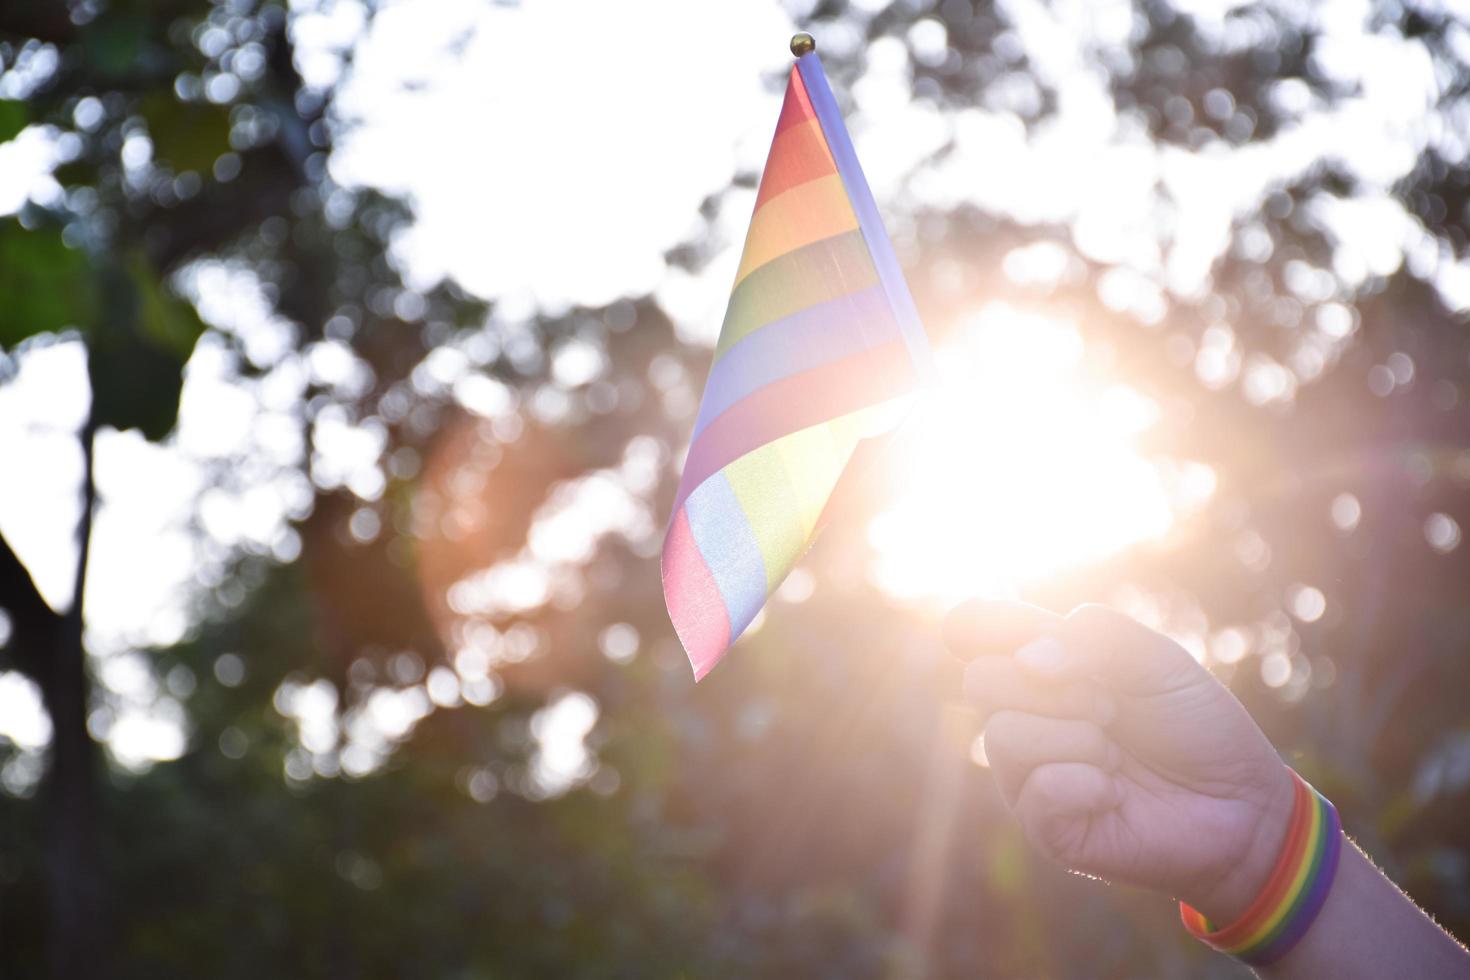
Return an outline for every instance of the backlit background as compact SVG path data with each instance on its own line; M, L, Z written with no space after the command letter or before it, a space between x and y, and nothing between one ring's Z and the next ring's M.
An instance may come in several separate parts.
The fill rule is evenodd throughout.
M1452 931L1470 938L1470 403L1470 8L1431 2L767 2L72 0L0 12L0 971L7 977L1238 976L1183 936L1166 900L1071 877L1031 855L1000 805L936 623L967 595L1019 597L1057 609L1102 600L1172 635L1235 689L1290 760L1339 804L1349 831ZM656 564L662 531L777 113L794 30L813 32L938 355L943 384L863 510L828 531L726 661L697 689L664 614Z

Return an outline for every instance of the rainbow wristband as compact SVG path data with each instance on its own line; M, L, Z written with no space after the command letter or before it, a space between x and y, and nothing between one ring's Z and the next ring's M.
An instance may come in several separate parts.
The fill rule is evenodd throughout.
M1180 903L1181 918L1186 931L1203 942L1252 966L1264 965L1279 959L1301 939L1322 909L1336 871L1341 848L1342 829L1335 807L1291 769L1295 791L1293 811L1285 844L1263 891L1235 923L1216 930L1204 915L1184 902Z

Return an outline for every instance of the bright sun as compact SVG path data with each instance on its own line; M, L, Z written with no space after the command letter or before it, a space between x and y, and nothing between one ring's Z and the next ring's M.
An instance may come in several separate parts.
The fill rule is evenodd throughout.
M941 379L939 394L909 423L915 445L904 455L903 493L870 521L869 538L876 554L873 577L893 597L949 603L971 595L1009 596L1022 584L1108 556L1136 542L1163 537L1179 514L1195 507L1214 490L1214 474L1205 466L1145 458L1135 440L1158 421L1159 406L1129 386L1099 380L1082 337L1073 324L993 303L963 322L948 344L936 351Z

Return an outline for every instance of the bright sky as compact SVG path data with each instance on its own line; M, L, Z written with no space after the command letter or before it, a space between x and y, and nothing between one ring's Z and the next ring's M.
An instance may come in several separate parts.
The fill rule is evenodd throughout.
M471 290L519 306L599 305L655 290L666 271L662 255L671 245L700 231L699 202L728 184L738 163L754 167L764 150L754 134L770 129L780 98L761 83L790 63L784 40L794 30L788 17L769 4L709 5L677 0L651 0L635 5L589 0L496 7L476 0L432 0L387 6L356 53L355 67L337 106L344 117L364 120L344 142L332 166L333 177L346 184L371 184L412 199L417 221L397 249L415 284L426 288L447 274ZM446 56L451 45L463 50L460 58Z
M664 253L701 232L699 203L763 160L780 97L767 83L787 67L792 14L776 2L709 5L667 0L530 0L514 6L455 0L384 3L369 32L354 0L292 3L298 65L311 85L341 85L337 109L351 122L330 165L335 180L404 194L418 218L393 251L412 283L424 288L447 276L496 302L508 318L655 291L686 338L714 341L751 205L749 192L731 193L715 221L717 259L699 276L666 267ZM1018 29L1008 40L1060 94L1056 117L1029 135L1014 112L1037 95L1021 75L1001 80L981 105L943 112L908 95L913 61L942 55L945 29L935 20L870 46L849 124L876 195L901 240L907 208L974 203L1025 222L1062 223L1083 255L1116 266L1101 299L1147 320L1162 315L1168 291L1197 291L1233 224L1273 184L1328 158L1348 157L1373 186L1388 188L1435 129L1426 114L1437 85L1423 49L1372 36L1360 0L1295 8L1326 27L1322 64L1361 92L1328 113L1287 85L1276 96L1299 113L1274 139L1236 151L1217 144L1196 152L1152 146L1134 122L1115 114L1093 55L1116 55L1133 23L1127 0L1001 0ZM964 410L984 418L1021 404L1034 423L1024 433L981 425L973 457L956 463L932 459L927 488L873 522L877 580L899 597L951 598L955 588L1001 589L1162 533L1212 485L1208 472L1157 466L1132 448L1156 410L1122 384L1074 385L1082 350L1074 327L994 305L973 312L943 360ZM355 369L347 349L326 342L300 357L289 353L291 325L274 320L247 272L208 265L188 278L207 321L240 335L266 378L245 383L219 344L204 342L188 368L180 432L160 448L129 434L104 433L97 458L102 500L88 598L90 648L103 659L179 637L188 627L191 596L229 548L249 547L289 559L298 547L286 524L311 498L295 468L304 454L289 413L308 377L351 388ZM87 402L81 347L64 343L34 350L0 392L0 460L25 479L0 480L0 528L19 550L53 606L69 603L79 453L71 436ZM1470 275L1442 258L1397 204L1383 194L1321 207L1342 240L1334 271L1348 283L1394 270L1406 255L1430 270L1451 301L1470 302ZM145 722L174 712L158 684L100 669L132 724L113 724L110 745L123 760L176 755L182 741ZM0 215L54 194L55 136L33 128L0 149ZM318 428L320 469L370 500L382 489L375 458L381 435L329 420ZM911 549L966 503L953 497L958 485L991 486L988 516L961 524L968 543L990 557L963 577ZM1206 384L1242 383L1265 399L1289 396L1297 377L1282 364L1244 367L1223 324L1195 363ZM27 746L45 740L17 679L0 676L0 732ZM1012 278L1056 276L1067 260L1056 246L1034 246L1006 260ZM207 463L243 454L251 460L230 485L199 497ZM384 714L410 725L420 707L458 697L441 675L438 694ZM827 53L853 49L861 34L851 27L827 30L818 41ZM1230 3L1190 4L1222 33ZM578 772L562 741L555 753L547 772ZM1336 322L1323 325L1324 350L1340 345L1349 331ZM938 167L918 165L951 137L956 147ZM558 715L586 722L586 705L569 700ZM994 472L1031 475L1035 483L986 482ZM1039 439L1060 447L1045 461L1030 448ZM994 371L999 358L1027 366L1014 374ZM321 709L322 698L304 695L302 712Z

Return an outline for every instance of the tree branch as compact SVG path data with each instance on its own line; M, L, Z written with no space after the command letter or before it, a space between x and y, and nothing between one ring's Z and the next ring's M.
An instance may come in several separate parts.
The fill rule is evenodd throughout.
M82 490L82 510L77 530L78 548L78 558L74 574L72 604L62 618L68 630L75 630L77 643L79 650L83 625L85 590L92 541L95 512L97 505L97 491L95 479L95 442L99 426L91 413L80 436L84 455L84 476Z
M12 630L10 640L0 652L0 663L5 662L39 682L45 660L54 648L62 617L52 610L36 587L28 570L5 538L0 533L0 604L10 619Z

